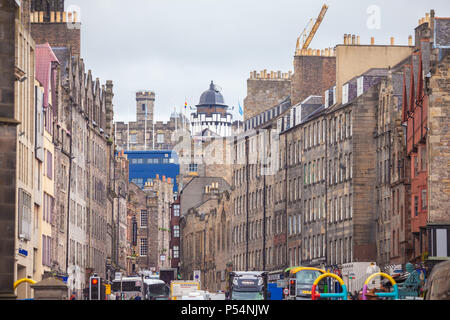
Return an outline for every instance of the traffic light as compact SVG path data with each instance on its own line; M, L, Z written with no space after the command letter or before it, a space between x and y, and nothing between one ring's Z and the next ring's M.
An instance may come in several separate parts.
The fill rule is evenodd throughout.
M101 298L101 291L100 293L101 285L101 280L99 276L95 275L90 277L89 290L89 300L100 300Z
M296 281L295 279L291 279L289 282L289 296L296 296Z

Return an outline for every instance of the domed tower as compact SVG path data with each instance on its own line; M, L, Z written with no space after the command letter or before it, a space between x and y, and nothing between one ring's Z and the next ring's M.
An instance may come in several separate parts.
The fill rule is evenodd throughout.
M196 107L196 112L191 114L191 126L192 136L215 136L226 137L231 135L232 131L232 115L228 111L228 107L225 103L222 95L211 80L210 88L201 94L199 103Z

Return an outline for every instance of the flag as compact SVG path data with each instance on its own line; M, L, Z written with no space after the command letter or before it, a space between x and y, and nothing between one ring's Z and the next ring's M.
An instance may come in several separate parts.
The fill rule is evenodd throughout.
M187 101L185 101L185 109L187 109Z
M240 103L241 102L237 102L239 103L239 112L241 116L243 115L243 111L241 106Z

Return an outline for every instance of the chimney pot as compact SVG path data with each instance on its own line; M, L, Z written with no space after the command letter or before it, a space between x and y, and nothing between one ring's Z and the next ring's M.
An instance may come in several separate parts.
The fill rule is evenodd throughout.
M344 34L344 45L347 45L347 34Z
M408 40L408 45L411 46L412 46L412 35L409 35Z
M352 45L355 45L356 44L355 39L355 35L352 35Z
M394 38L395 37L392 37L390 38L391 46L394 46L395 41Z
M374 45L375 44L375 40L374 37L371 37L371 45Z

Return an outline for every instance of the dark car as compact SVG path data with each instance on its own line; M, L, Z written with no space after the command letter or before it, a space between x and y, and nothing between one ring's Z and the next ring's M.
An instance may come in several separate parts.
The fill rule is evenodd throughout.
M434 266L429 277L428 278L425 285L425 300L450 300L450 261L444 261Z

